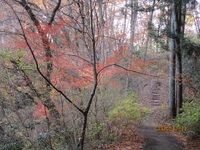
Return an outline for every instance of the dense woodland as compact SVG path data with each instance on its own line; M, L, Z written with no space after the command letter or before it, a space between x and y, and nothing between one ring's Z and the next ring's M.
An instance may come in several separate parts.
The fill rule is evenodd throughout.
M192 0L0 0L0 133L0 150L75 150L113 149L117 148L108 148L132 131L135 135L142 124L153 116L163 123L168 122L174 126L186 126L188 131L182 134L194 138L199 138L200 130L200 1ZM142 140L133 139L135 145L135 149L139 149ZM160 95L156 96L159 85L161 90ZM151 92L154 97L152 103Z

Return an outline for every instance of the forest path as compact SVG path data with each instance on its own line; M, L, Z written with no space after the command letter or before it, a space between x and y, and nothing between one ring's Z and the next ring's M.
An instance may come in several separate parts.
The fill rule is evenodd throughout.
M180 141L177 137L172 136L170 133L164 132L158 132L156 128L157 127L149 127L145 126L140 130L140 134L144 137L144 141L145 143L143 149L144 150L184 150L184 148Z
M165 85L166 85L166 80L151 80L147 85L147 86L141 88L143 98L141 102L143 105L147 107L153 111L153 113L146 116L142 125L139 130L139 134L143 137L144 141L144 145L142 146L142 150L184 150L184 148L179 139L168 132L159 132L157 129L158 126L162 124L170 124L170 122L168 118L168 102L167 104L168 96L166 91L168 90Z
M164 126L166 125L167 126L171 124L163 120L161 121L158 115L160 114L161 116L161 112L159 111L158 110L159 114L155 113L149 115L144 121L139 130L139 134L143 137L144 141L144 144L142 150L185 150L185 149L180 139L177 138L179 137L173 136L173 134L169 132L162 132L157 129L157 127L161 125Z

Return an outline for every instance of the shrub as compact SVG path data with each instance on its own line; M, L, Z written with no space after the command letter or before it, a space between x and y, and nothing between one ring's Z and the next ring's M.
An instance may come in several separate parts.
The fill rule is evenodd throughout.
M184 112L179 115L178 116L176 119L176 124L179 126L186 126L188 129L189 130L196 135L200 135L200 105L196 103L185 103L183 104L183 108Z
M138 97L137 96L135 93L132 93L128 98L123 100L116 104L114 108L110 111L109 116L109 120L114 121L121 121L125 120L129 122L133 122L137 124L137 123L141 123L144 115L147 114L151 113L151 110L145 107L138 103L137 102Z

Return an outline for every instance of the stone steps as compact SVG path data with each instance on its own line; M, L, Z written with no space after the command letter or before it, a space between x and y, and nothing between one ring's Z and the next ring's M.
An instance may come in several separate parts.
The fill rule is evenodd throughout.
M151 101L151 105L154 106L160 106L160 87L158 87L162 85L160 84L158 84L157 82L153 84L155 85L152 87L151 94L152 95L151 99L152 97Z

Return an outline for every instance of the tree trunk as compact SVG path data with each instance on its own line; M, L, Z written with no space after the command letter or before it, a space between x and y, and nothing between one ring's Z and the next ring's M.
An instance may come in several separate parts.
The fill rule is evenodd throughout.
M176 29L178 33L177 32L178 38L176 39L177 49L176 57L177 65L177 70L176 68L177 74L176 72L177 76L177 114L180 114L181 112L182 105L183 99L182 88L183 90L182 79L182 43L184 36L185 23L186 9L186 0L180 0L180 1L177 5L176 9L177 15L177 29Z
M46 78L49 82L48 82L45 80L46 87L45 92L43 96L44 96L44 101L42 101L43 105L48 109L56 127L56 129L57 131L59 127L60 129L60 114L57 109L55 105L51 99L50 94L52 88L50 84L51 80L51 75L53 68L52 62L51 60L52 56L50 46L49 40L46 33L45 34L44 30L41 25L39 21L36 17L32 10L28 5L25 0L20 3L22 5L27 12L30 18L33 22L39 33L42 40L42 43L45 51L46 63L46 74L45 76ZM49 21L51 21L49 25L51 26L52 20Z
M130 33L131 31L130 36L130 50L132 54L134 50L134 43L135 29L137 20L138 10L137 12L138 7L137 9L138 5L138 0L130 0L132 8L131 6L131 24L130 31L131 29Z
M123 34L127 33L126 32L127 20L127 7L125 7L124 13L124 23L123 27L124 25L123 30ZM125 6L127 5L128 1L128 0L125 1ZM125 38L125 35L122 42L123 45L125 41L124 42Z
M178 52L176 54L176 62L177 68L176 66L177 70L176 68L177 74L176 72L177 76L177 83L176 81L177 85L177 109L176 107L177 111L176 109L177 114L180 114L181 111L180 110L182 107L182 59L181 54L182 53Z
M168 100L169 106L170 116L171 118L175 118L176 114L175 98L175 54L173 49L171 49L170 52L170 61L169 76L169 93ZM172 42L170 45L173 44Z
M175 118L176 116L176 112L175 99L176 101L175 96L175 67L176 61L175 63L176 58L175 60L175 55L176 45L174 37L171 37L170 42L170 59L169 76L169 93L168 97L169 109L169 113L171 118ZM176 35L176 17L175 10L176 8L175 4L175 0L173 0L172 5L171 23L171 33L172 35Z
M130 47L130 53L131 57L133 56L134 52L134 42L135 30L137 19L138 10L137 12L138 6L138 0L130 0L131 6L131 20L130 31L131 29L130 33L131 31L130 36L130 44L129 49ZM130 75L129 72L127 74L125 87L125 91L129 90ZM128 69L130 69L130 65L132 64L132 59L130 58L129 60Z
M98 5L99 19L100 20L99 23L100 28L99 29L99 35L101 40L100 45L100 50L101 52L99 60L100 58L100 62L104 62L106 59L106 52L105 47L104 32L104 22L103 15L104 17L103 12L103 0L98 0Z
M143 61L146 61L146 59L148 48L150 36L150 31L149 31L152 27L153 16L155 4L155 0L153 0L152 9L149 20L148 25L148 32L146 41L145 46L144 52Z
M82 113L83 115L83 124L81 136L80 141L80 145L79 143L78 148L80 147L80 150L82 150L84 149L84 145L86 132L88 116L89 111L91 107L91 105L93 101L94 97L96 93L98 82L97 64L97 57L96 53L97 55L96 47L95 32L93 13L93 8L92 4L93 4L92 0L89 0L90 7L89 8L90 14L89 12L90 21L90 25L91 39L92 55L93 61L92 59L93 63L93 75L94 79L93 84L93 88L91 92L90 97L84 112Z

